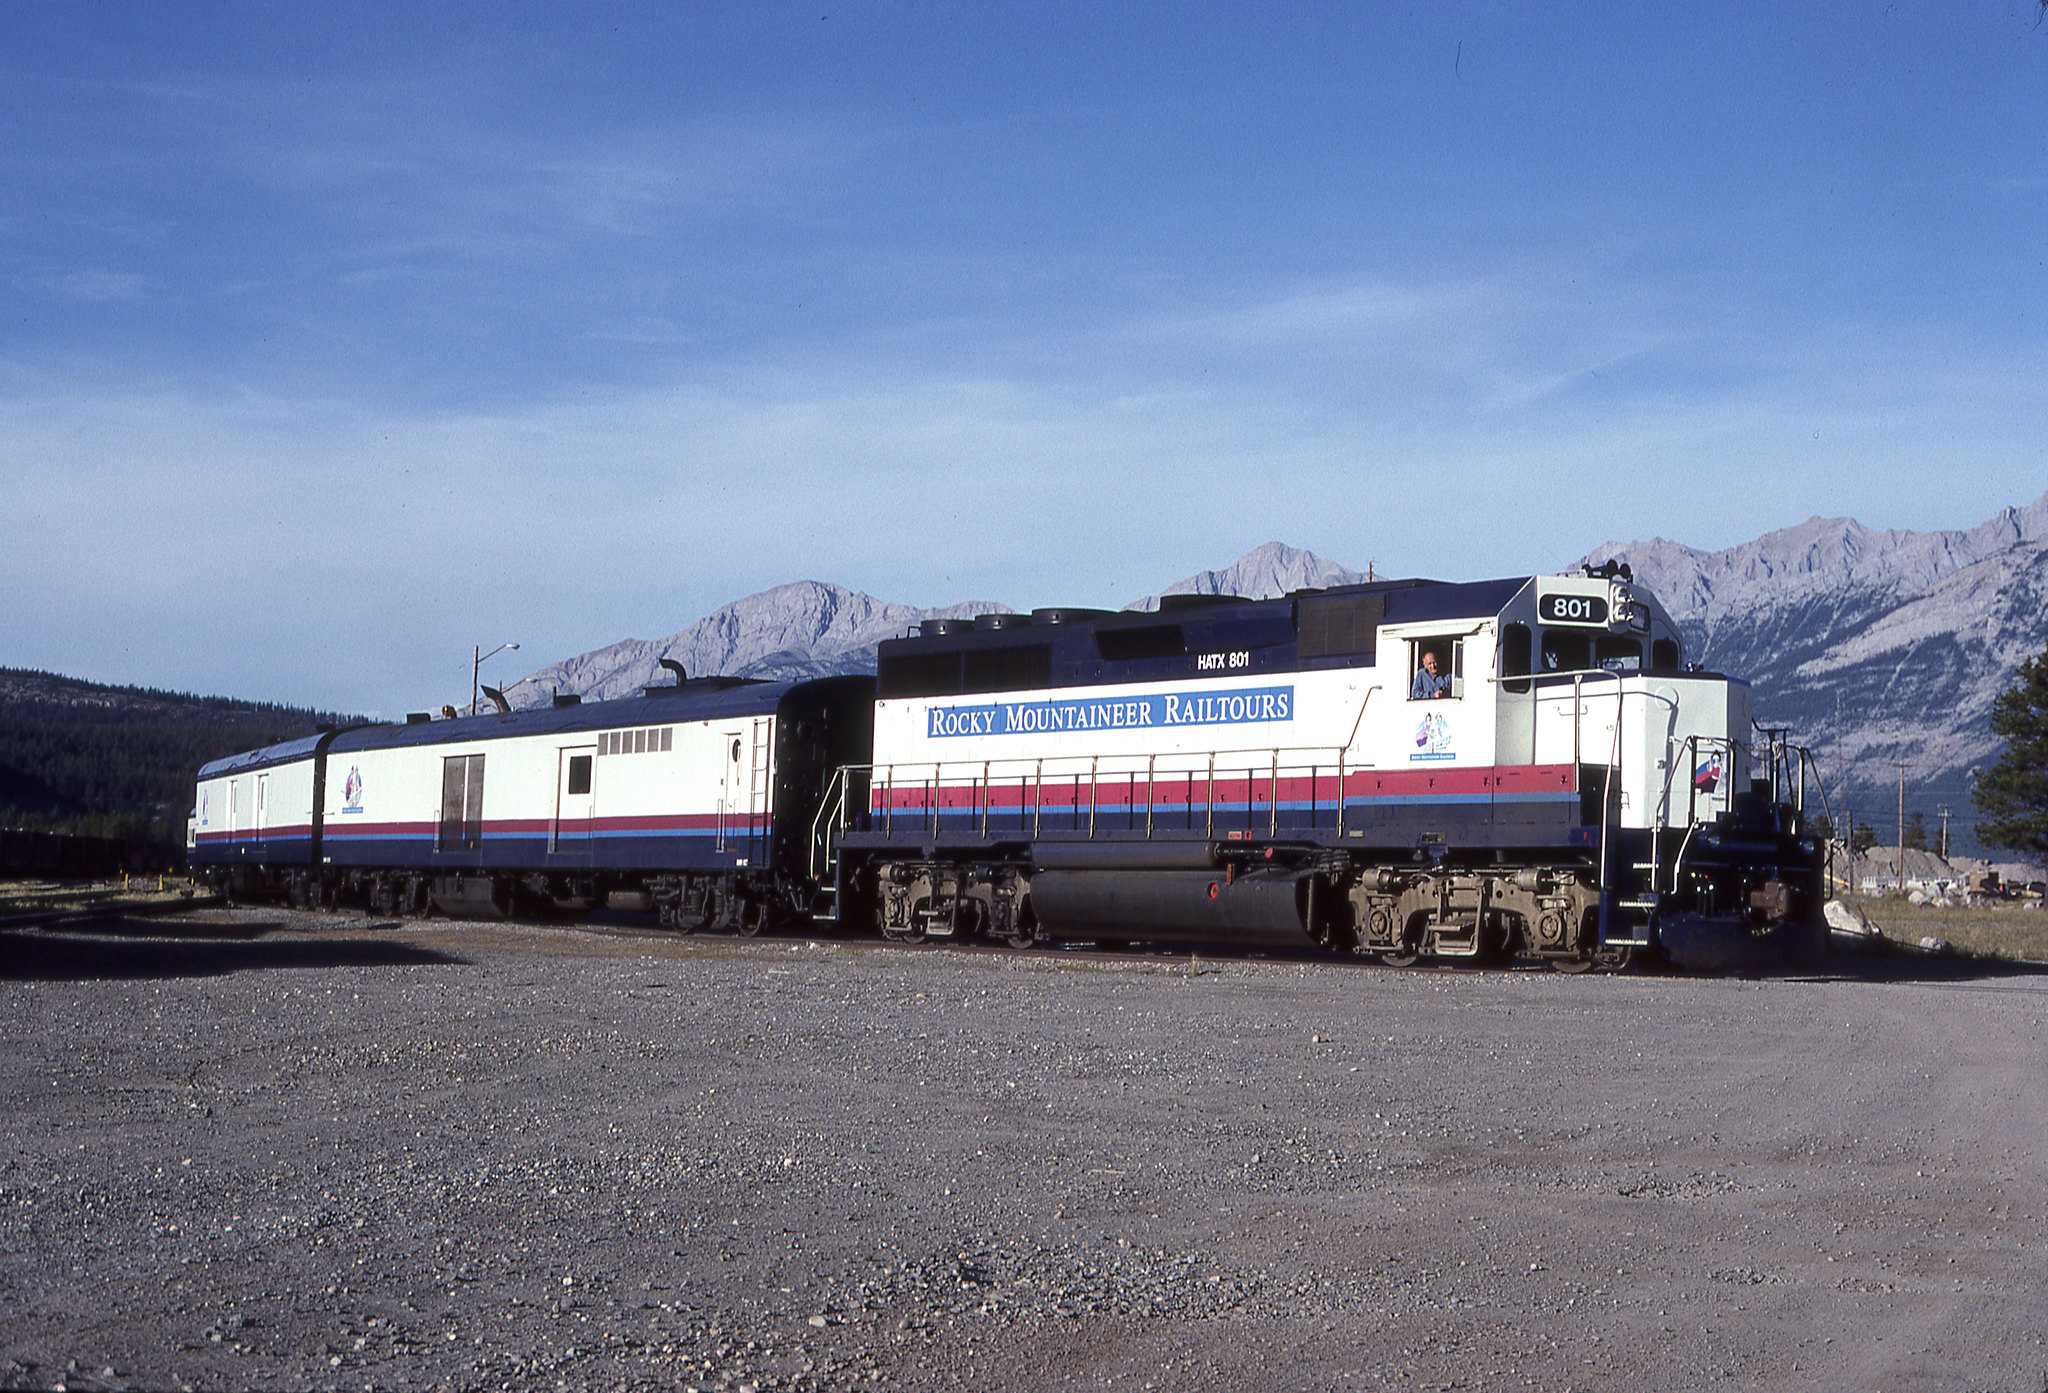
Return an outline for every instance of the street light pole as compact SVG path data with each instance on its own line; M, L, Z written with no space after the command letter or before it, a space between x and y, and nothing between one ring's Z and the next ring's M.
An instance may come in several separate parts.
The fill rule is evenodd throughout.
M481 652L480 645L473 645L472 688L472 700L469 714L474 717L477 713L478 705L480 667L481 662L502 651L519 649L520 645L516 642L510 642L499 645L488 653Z

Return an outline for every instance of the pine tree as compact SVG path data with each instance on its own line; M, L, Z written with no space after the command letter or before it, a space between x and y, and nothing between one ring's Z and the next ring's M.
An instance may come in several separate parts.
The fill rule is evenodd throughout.
M1927 830L1924 812L1916 809L1911 814L1905 827L1903 841L1905 849L1924 851L1928 850Z
M2048 859L2048 651L2021 664L2013 685L1994 699L1990 722L1992 731L2006 740L2006 747L1996 764L1979 773L1971 798L1984 819L1975 825L1980 842Z

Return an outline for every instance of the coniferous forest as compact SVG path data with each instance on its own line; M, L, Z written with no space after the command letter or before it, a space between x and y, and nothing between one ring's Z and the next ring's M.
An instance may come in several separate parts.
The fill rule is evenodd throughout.
M0 827L117 839L181 855L197 769L211 759L311 733L322 725L351 723L354 719L281 705L96 684L36 671L0 668Z

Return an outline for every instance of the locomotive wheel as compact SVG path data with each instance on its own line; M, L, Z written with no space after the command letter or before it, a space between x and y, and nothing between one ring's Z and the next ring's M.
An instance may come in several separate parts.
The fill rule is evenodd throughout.
M1511 956L1509 949L1514 937L1505 924L1496 916L1489 915L1476 930L1476 951L1472 961L1475 966L1498 966L1508 961Z
M1633 949L1623 949L1616 952L1603 953L1598 946L1598 916L1596 910L1588 909L1580 926L1575 954L1568 958L1555 958L1551 960L1555 969L1568 974L1581 974L1600 968L1623 970L1633 962Z
M1403 931L1400 948L1380 953L1381 962L1392 967L1406 968L1414 966L1421 960L1427 922L1425 912L1417 912L1409 917Z
M1604 952L1590 953L1567 959L1552 959L1555 970L1571 974L1581 974L1595 970L1626 972L1641 966L1646 960L1640 956L1641 950L1631 946Z
M768 927L768 916L764 907L757 899L743 898L735 901L734 926L738 935L749 938L758 936Z

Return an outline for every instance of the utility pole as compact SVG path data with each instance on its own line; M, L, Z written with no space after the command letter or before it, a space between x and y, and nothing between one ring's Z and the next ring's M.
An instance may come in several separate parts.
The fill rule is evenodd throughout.
M1904 783L1907 760L1896 761L1899 774L1898 809L1898 837L1897 890L1902 899L1905 895L1905 834L1904 811Z
M1948 826L1951 810L1949 805L1944 804L1939 806L1939 813L1941 820L1940 845L1940 854L1944 862L1948 856Z

